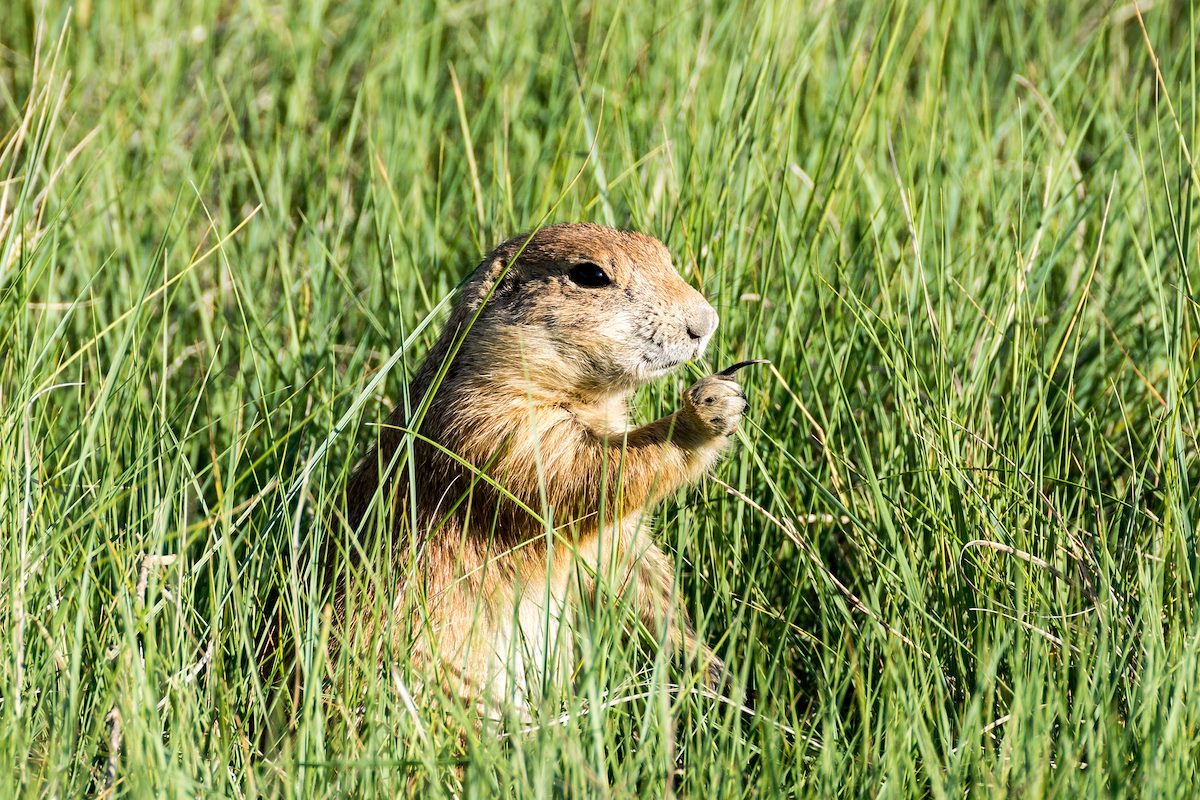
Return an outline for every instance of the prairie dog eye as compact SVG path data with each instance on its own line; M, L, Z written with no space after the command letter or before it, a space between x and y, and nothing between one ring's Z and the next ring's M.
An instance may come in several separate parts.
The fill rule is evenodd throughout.
M571 281L579 286L587 288L600 288L611 284L611 278L596 264L589 262L582 262L571 267L568 274Z

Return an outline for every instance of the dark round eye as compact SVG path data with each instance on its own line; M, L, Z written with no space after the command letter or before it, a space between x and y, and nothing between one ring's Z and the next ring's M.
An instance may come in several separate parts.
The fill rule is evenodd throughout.
M592 288L604 287L611 284L611 279L598 265L588 262L573 265L568 273L570 280L581 287Z

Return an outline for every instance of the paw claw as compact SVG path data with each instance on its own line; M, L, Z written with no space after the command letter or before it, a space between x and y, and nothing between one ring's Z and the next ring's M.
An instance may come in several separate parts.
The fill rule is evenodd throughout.
M693 421L693 425L710 437L726 437L735 434L742 416L748 407L748 399L742 388L732 377L721 375L712 375L700 380L684 393L684 411ZM698 408L704 408L704 414L698 413Z

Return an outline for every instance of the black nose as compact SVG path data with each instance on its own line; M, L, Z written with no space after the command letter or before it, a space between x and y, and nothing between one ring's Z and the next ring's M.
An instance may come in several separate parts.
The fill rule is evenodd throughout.
M718 318L712 307L706 304L691 312L687 321L687 331L690 338L694 340L702 339L711 334L717 326Z

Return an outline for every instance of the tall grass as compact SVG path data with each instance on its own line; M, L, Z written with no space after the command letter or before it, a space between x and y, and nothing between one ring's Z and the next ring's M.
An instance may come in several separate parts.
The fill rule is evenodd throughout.
M1194 234L1200 142L1196 3L651 3L303 2L47 3L4 3L0 17L0 796L335 796L403 793L542 796L1017 794L1193 796L1200 788L1200 616L1196 610L1200 241ZM751 405L737 448L711 479L664 504L655 535L678 560L682 603L735 674L728 702L702 692L693 672L629 635L620 615L599 612L587 628L571 698L545 707L528 728L460 734L452 706L404 692L405 653L387 653L383 663L324 663L318 641L330 634L310 553L349 471L437 330L437 307L485 249L544 220L593 220L657 234L723 317L705 370L754 356L776 365L746 378ZM260 680L262 621L276 601L299 639L304 692ZM636 415L646 421L675 408L685 374L638 393Z

